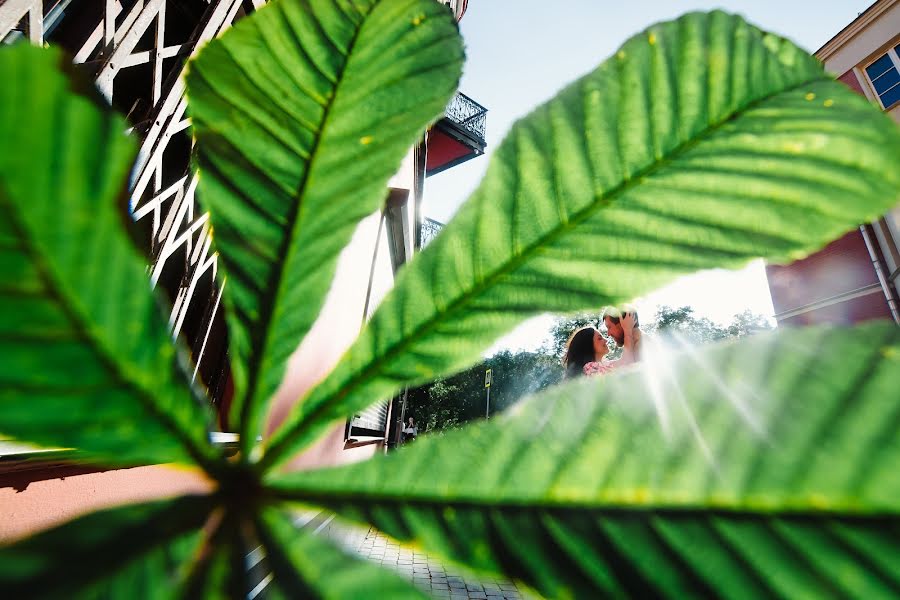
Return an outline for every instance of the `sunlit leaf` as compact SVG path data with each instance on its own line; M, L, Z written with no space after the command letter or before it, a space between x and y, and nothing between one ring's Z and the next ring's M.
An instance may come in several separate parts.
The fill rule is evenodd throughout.
M414 587L410 581L403 580L397 575L339 549L327 540L308 531L296 528L289 517L278 509L268 508L258 517L258 530L262 539L268 562L274 574L273 585L281 590L286 598L316 598L340 600L352 598L426 599L425 595Z
M0 86L0 135L5 149L0 154L0 415L0 433L48 446L78 448L86 457L112 464L148 462L207 462L213 451L207 442L208 409L192 393L177 367L175 351L166 321L150 289L145 259L139 256L124 231L125 212L115 208L134 155L134 142L125 135L126 123L90 98L72 91L78 84L60 72L67 59L59 51L20 46L0 50L0 80L14 83Z
M138 599L170 598L175 596L200 538L200 529L209 514L212 502L206 497L183 497L178 499L111 509L93 513L10 546L0 548L0 589L7 598L77 598L126 597Z
M755 256L783 262L804 255L896 203L900 186L900 130L866 101L830 78L815 59L785 40L760 31L734 16L716 12L690 15L655 26L629 40L613 57L516 124L496 152L483 182L437 239L407 268L362 335L330 377L308 395L272 442L266 464L276 463L318 435L330 423L385 398L402 387L453 372L477 360L490 343L525 318L541 312L575 312L630 300L684 273L711 267L739 267Z
M432 0L347 1L331 0L275 0L208 45L191 65L187 83L201 175L200 200L210 211L218 251L229 281L225 290L236 393L231 417L240 426L245 453L259 434L266 403L280 383L287 359L315 320L334 275L337 259L361 219L377 211L387 195L387 183L426 126L443 111L460 77L463 53L455 22L447 8Z
M373 461L343 468L269 477L282 496L326 506L351 518L369 522L389 534L478 569L506 573L535 587L548 598L637 597L888 598L900 590L900 516L899 437L900 329L890 322L847 329L788 330L670 356L653 354L639 369L564 385L534 396L495 419L439 437L423 436L407 449Z

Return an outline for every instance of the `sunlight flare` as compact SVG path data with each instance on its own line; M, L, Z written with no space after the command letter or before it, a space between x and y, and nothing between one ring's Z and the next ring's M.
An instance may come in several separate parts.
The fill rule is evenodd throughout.
M675 355L670 348L651 336L644 338L646 367L644 368L645 380L658 416L663 433L667 440L671 440L668 403L672 399L685 417L692 434L707 461L714 469L718 470L716 461L693 413L682 392L676 372L673 368L673 360Z
M698 367L698 372L708 377L715 387L731 405L749 427L759 436L767 438L766 428L752 408L737 390L727 384L713 366L707 363L691 342L687 340L679 332L673 332L672 337L678 348L690 361ZM751 389L742 388L749 395L756 395Z

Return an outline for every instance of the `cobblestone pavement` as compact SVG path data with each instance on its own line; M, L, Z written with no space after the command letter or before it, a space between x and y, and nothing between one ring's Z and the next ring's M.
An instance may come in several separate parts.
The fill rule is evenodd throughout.
M376 530L370 529L356 549L362 556L411 579L415 585L435 598L456 600L471 599L490 600L513 599L527 600L532 597L523 594L514 583L507 580L479 577L475 577L452 566L445 567L439 560L430 557L419 551L400 546Z

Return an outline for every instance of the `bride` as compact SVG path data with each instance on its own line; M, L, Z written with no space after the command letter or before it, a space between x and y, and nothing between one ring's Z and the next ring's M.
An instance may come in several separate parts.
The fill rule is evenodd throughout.
M614 361L607 360L606 356L609 352L609 343L604 335L593 326L582 327L574 332L570 337L566 345L566 351L563 358L563 366L565 370L565 378L571 378L585 375L590 376L607 374L616 368L635 363L635 350L634 313L624 313L619 322L623 331L623 353L621 359Z

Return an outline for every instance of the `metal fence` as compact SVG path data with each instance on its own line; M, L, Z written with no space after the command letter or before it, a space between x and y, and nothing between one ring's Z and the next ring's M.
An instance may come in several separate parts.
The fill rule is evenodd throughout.
M420 238L421 242L421 247L425 247L440 231L444 226L444 224L429 218L425 217L421 224Z
M475 101L459 91L445 111L445 116L450 120L479 138L484 142L486 129L486 119L487 109Z

